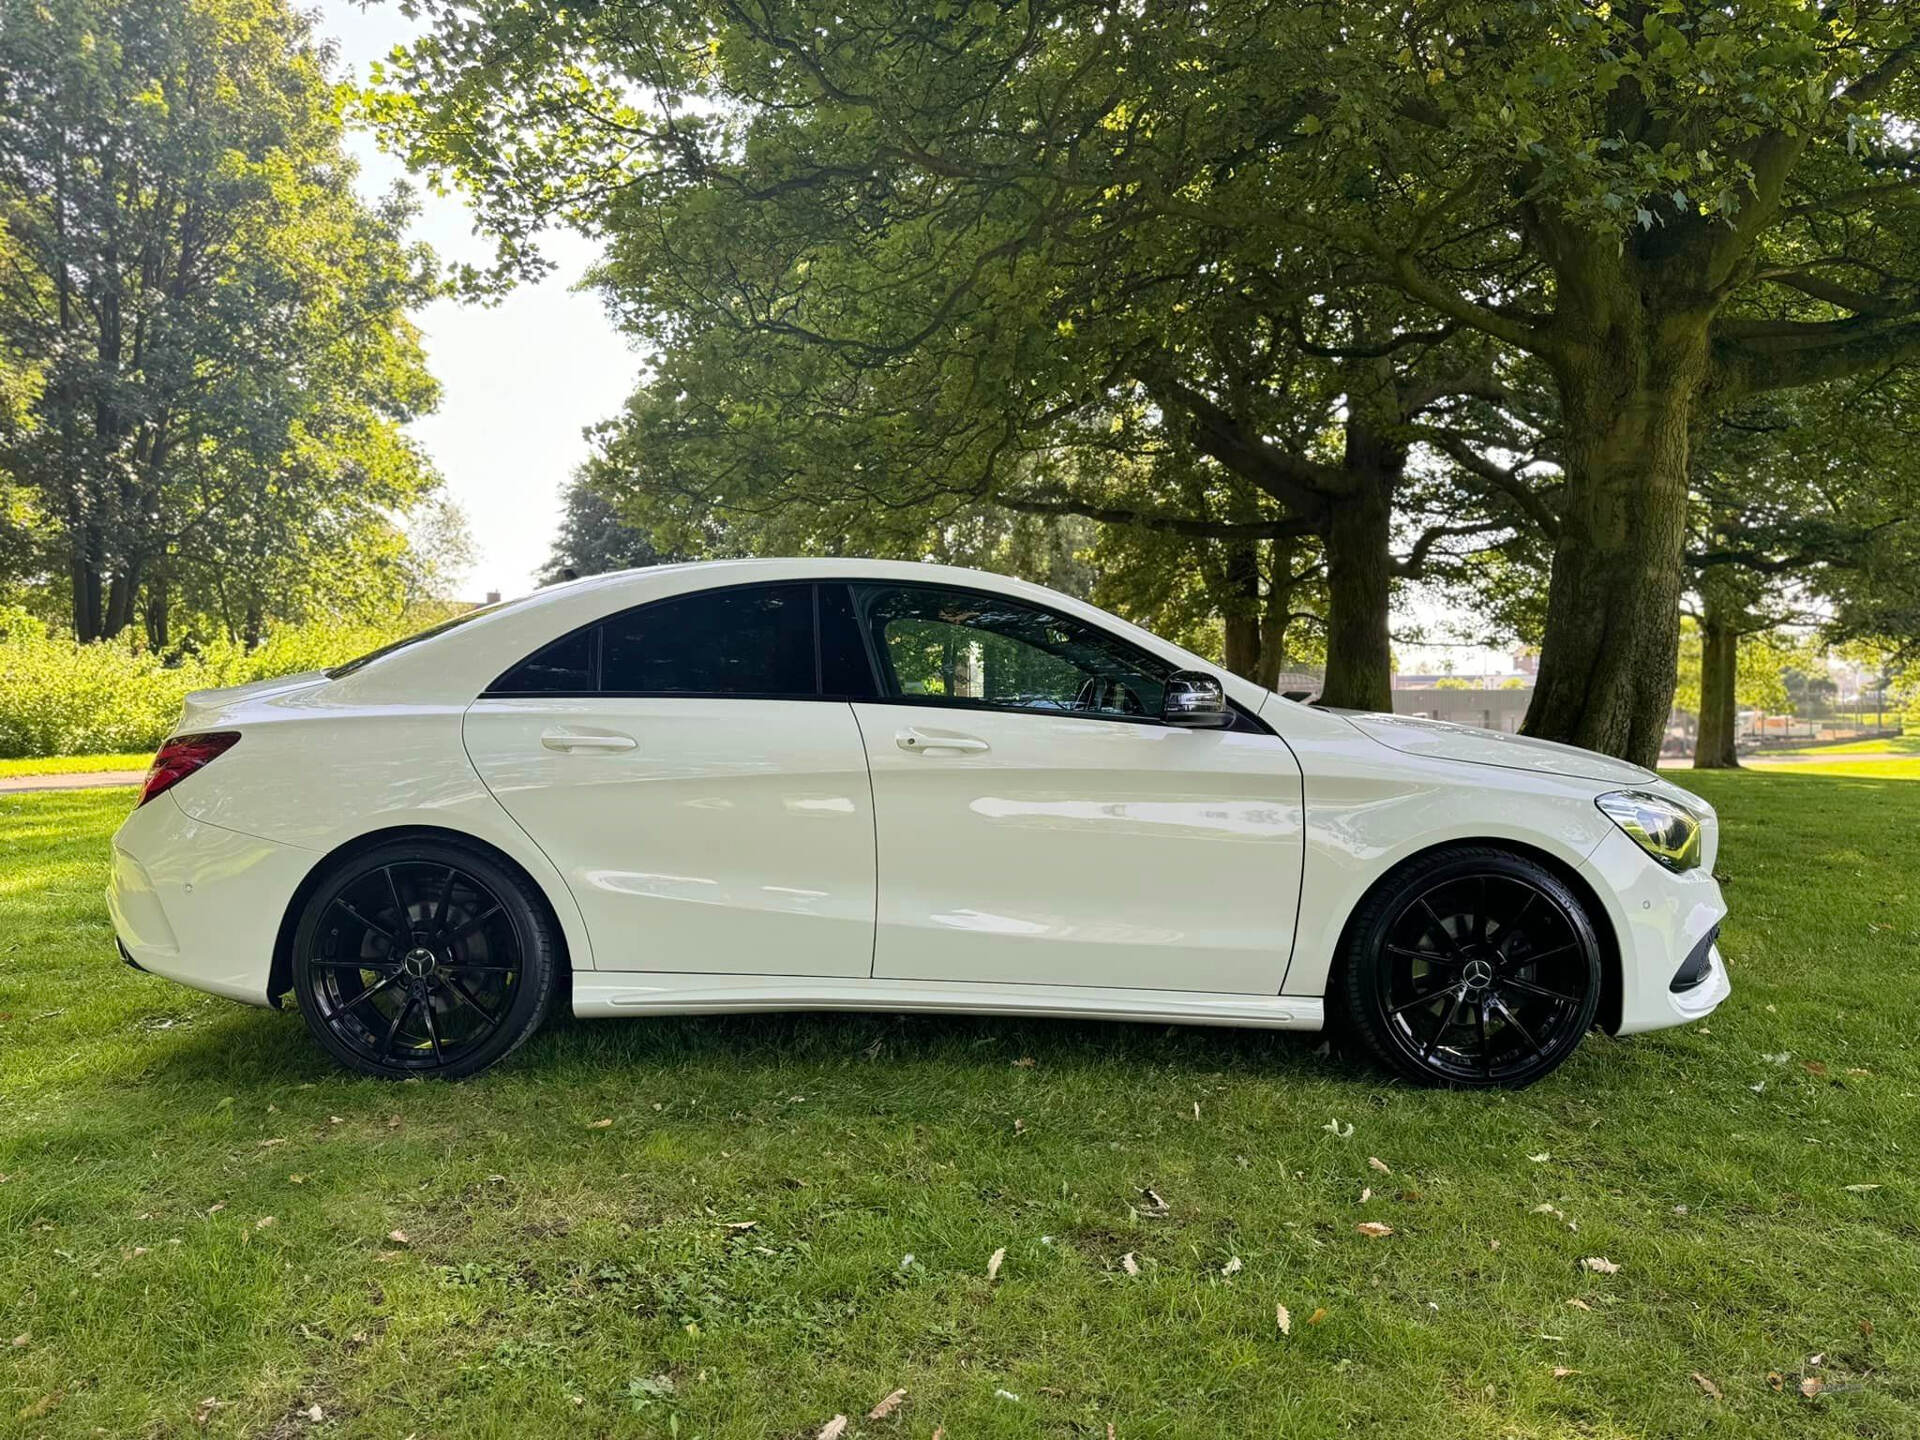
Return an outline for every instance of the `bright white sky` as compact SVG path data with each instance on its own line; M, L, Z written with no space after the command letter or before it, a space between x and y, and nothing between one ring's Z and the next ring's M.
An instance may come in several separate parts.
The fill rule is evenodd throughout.
M554 233L544 248L558 268L540 285L520 288L492 308L439 300L415 317L425 331L430 368L442 385L441 408L412 427L412 433L444 475L450 496L466 513L475 543L476 562L460 593L474 600L493 590L509 596L531 589L557 532L560 488L589 452L582 429L616 413L636 382L642 359L610 325L596 297L573 288L596 253L591 243L571 233ZM351 0L320 0L318 32L339 42L339 69L357 79L418 29L394 5L376 3L365 9ZM473 234L473 220L463 201L419 192L421 211L414 232L446 260L486 263L492 248ZM1474 647L1397 645L1402 669L1439 670L1449 661L1462 676L1502 672L1510 667L1507 655ZM372 198L406 173L364 133L352 133L348 147L362 164L361 187ZM1446 617L1413 598L1394 618L1396 632L1413 623L1443 626Z
M484 308L440 299L416 316L426 335L430 368L444 389L439 410L412 426L412 433L444 475L451 498L465 511L478 557L460 593L474 600L495 589L509 596L530 589L553 541L559 518L559 489L588 452L582 429L617 412L636 381L641 359L610 326L596 297L572 289L594 256L594 247L573 234L555 234L546 250L558 267L542 284L517 290L496 306ZM349 0L322 0L318 30L339 41L339 68L363 80L367 66L410 37L417 27L389 3L364 10ZM471 216L461 201L423 193L415 233L445 259L485 262L492 248L474 236ZM362 188L371 196L384 192L405 171L364 133L355 133L348 145L362 165Z

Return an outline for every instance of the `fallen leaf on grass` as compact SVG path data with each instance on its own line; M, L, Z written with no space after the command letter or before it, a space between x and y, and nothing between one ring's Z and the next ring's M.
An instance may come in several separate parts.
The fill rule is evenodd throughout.
M1591 1312L1592 1306L1583 1300L1576 1297L1568 1299L1566 1303L1569 1307L1584 1311Z
M259 1148L273 1148L287 1143L284 1138L270 1138L260 1140L258 1143Z
M1617 1273L1621 1267L1616 1263L1604 1257L1595 1256L1583 1258L1581 1265L1588 1270L1596 1273L1607 1274Z
M403 1229L394 1229L388 1233L387 1239L397 1245L405 1246L410 1244L410 1237Z
M1394 1232L1391 1226L1381 1222L1359 1222L1355 1227L1356 1231L1371 1238L1380 1238L1392 1235Z
M1562 1366L1554 1366L1551 1373L1554 1380L1562 1379L1580 1373L1576 1370Z
M25 1348L30 1342L30 1335L27 1333L23 1333L14 1337L11 1342L12 1348Z
M587 1124L586 1128L595 1129L600 1129L609 1128L613 1123L612 1118L605 1118L592 1121Z
M821 1429L818 1433L818 1440L838 1440L847 1428L848 1420L844 1414L835 1414Z
M1317 1307L1310 1316L1306 1323L1310 1325L1320 1325L1328 1316L1328 1312L1323 1308Z
M1377 1157L1369 1156L1367 1162L1370 1168L1384 1175L1389 1175L1393 1173L1387 1165Z
M1802 1068L1808 1073L1815 1076L1824 1076L1828 1073L1828 1069L1823 1063L1815 1061L1803 1062Z
M760 1222L756 1220L745 1220L743 1221L725 1222L722 1227L727 1233L738 1234L745 1233L755 1230Z
M267 1228L277 1223L276 1217L270 1215L261 1217L255 1222L255 1229L258 1230Z
M1006 1256L1005 1247L1000 1247L993 1252L988 1262L986 1272L986 1278L991 1282L996 1279Z
M1140 1273L1140 1269L1135 1252L1129 1252L1121 1257L1122 1268L1129 1276L1136 1276Z
M317 1424L324 1419L324 1411L319 1404L315 1403L301 1413L310 1421Z
M887 1418L897 1410L908 1394L905 1388L895 1390L880 1401L868 1412L867 1419L872 1420L879 1420Z
M1288 1308L1283 1304L1276 1304L1276 1322L1279 1333L1284 1336L1290 1335L1291 1329L1291 1317Z
M1846 1191L1853 1193L1863 1193L1876 1190L1882 1187L1877 1183L1861 1183L1859 1184L1851 1184L1844 1187Z
M1771 1390L1778 1392L1784 1390L1784 1378L1779 1371L1769 1371L1767 1377L1767 1384Z
M344 1123L344 1118L337 1115L329 1115L329 1123L333 1125L338 1125Z
M1349 1122L1342 1128L1342 1122L1337 1118L1331 1118L1327 1124L1320 1128L1338 1138L1345 1139L1351 1138L1354 1132L1354 1126Z
M1359 1203L1365 1204L1372 1198L1373 1192L1370 1187L1364 1187L1359 1198Z
M18 1413L18 1419L27 1420L42 1418L58 1406L64 1395L63 1391L56 1390L45 1395L21 1408Z
M1221 1271L1222 1277L1229 1277L1239 1272L1244 1267L1241 1258L1236 1255L1231 1257L1223 1266Z
M1800 1393L1807 1398L1814 1398L1824 1389L1824 1381L1818 1376L1807 1376L1800 1381L1798 1388Z
M217 1202L208 1208L206 1214L211 1215L223 1211L226 1207L226 1202Z
M396 1129L401 1127L402 1123L402 1116L395 1114L390 1116L387 1122L387 1127L391 1129Z
M205 1397L197 1406L193 1419L194 1424L200 1428L205 1428L214 1412L223 1403L214 1397Z
M1540 1153L1528 1155L1529 1161L1536 1164L1549 1162L1552 1158L1550 1152L1540 1152Z
M1709 1377L1697 1371L1691 1373L1691 1379L1705 1394L1715 1400L1723 1398L1719 1388Z
M1033 1068L1036 1063L1033 1057L1027 1056L1022 1056L1011 1063L1016 1068Z
M1157 1218L1166 1217L1170 1212L1170 1208L1164 1198L1152 1187L1145 1187L1142 1191L1143 1204L1139 1208L1141 1214Z

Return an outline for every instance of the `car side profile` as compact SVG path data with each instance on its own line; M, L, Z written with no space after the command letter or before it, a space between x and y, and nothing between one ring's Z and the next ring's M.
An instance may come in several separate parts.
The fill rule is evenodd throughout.
M1571 747L1391 715L1335 712L1294 703L1079 600L1003 576L917 563L805 559L681 564L583 579L483 609L336 669L193 695L114 842L110 906L123 957L140 969L258 1006L293 997L316 1039L344 1065L376 1076L468 1076L509 1055L560 1002L589 1017L828 1009L1060 1016L1318 1030L1339 1013L1386 1067L1424 1084L1519 1087L1553 1071L1596 1023L1618 1035L1700 1020L1729 994L1716 937L1725 908L1712 872L1719 827L1708 804L1640 767Z

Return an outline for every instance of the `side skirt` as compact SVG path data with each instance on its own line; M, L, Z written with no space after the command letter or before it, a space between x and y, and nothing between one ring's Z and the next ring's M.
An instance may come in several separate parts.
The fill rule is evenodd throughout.
M1324 1028L1324 1001L1319 997L1248 995L1036 985L998 985L855 978L578 971L572 977L572 1012L582 1018L801 1011L873 1011L893 1013L972 1014L1094 1019L1314 1031Z

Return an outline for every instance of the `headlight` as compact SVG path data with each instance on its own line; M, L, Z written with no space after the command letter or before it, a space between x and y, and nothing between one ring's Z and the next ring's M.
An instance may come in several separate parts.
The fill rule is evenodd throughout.
M1674 801L1642 791L1619 791L1600 796L1595 804L1647 853L1672 872L1683 872L1699 865L1701 858L1701 822L1692 812Z

